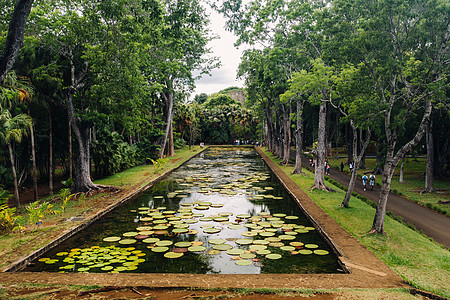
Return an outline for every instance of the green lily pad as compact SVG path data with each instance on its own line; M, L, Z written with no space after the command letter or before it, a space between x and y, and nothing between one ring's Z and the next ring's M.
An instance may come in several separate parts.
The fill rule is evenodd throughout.
M244 254L240 254L240 257L243 259L252 259L256 257L256 255L252 253L242 253Z
M202 246L192 246L188 248L188 251L193 252L201 252L206 250L206 247Z
M251 217L251 215L247 214L240 214L236 216L236 218L243 219L247 219Z
M234 243L241 245L248 245L253 243L253 240L251 239L239 239L234 241L236 242Z
M213 234L217 233L221 231L221 229L212 227L208 227L210 228L206 228L202 230L206 233Z
M176 228L171 231L174 233L185 233L189 231L187 228Z
M183 256L185 254L181 252L168 252L164 254L164 257L172 259L179 258Z
M298 251L299 253L304 255L308 255L314 253L310 250L304 249L302 249Z
M295 247L291 246L284 246L280 247L281 250L288 251L294 251L295 249Z
M297 237L290 235L281 235L277 237L280 238L282 240L293 240Z
M174 244L175 247L186 248L191 246L192 244L192 242L186 241L180 241L182 242L178 242Z
M208 210L209 208L209 206L199 206L201 205L194 207L195 209L200 210Z
M273 253L270 254L267 254L265 257L268 259L275 260L279 259L283 256L282 255Z
M280 238L276 237L269 237L264 239L267 241L270 242L280 242L281 240Z
M125 245L133 244L136 243L136 239L122 239L124 240L120 240L119 243Z
M266 237L276 236L275 235L275 233L273 232L262 232L258 234L261 236Z
M244 253L246 252L242 249L236 248L232 248L234 249L230 249L226 251L227 254L232 255L239 255Z
M282 213L277 213L272 215L275 217L277 217L281 218L286 217L286 214Z
M286 216L285 219L290 220L295 220L299 218L298 216Z
M169 248L167 247L161 246L157 246L159 247L155 247L151 249L151 251L159 253L165 252L169 250Z
M258 245L268 245L270 242L266 240L253 240L253 244Z
M162 240L155 243L155 245L159 247L163 247L172 245L174 243L171 241L166 240Z
M227 244L216 244L218 245L214 245L212 248L215 250L225 251L229 250L233 248L231 245Z
M306 248L313 249L318 248L318 245L314 244L305 244L304 247Z
M220 250L212 249L206 252L206 254L212 255L216 255L220 254L221 251Z
M109 271L114 269L114 267L112 266L105 266L100 269L104 271Z
M319 250L314 250L313 253L317 255L325 255L329 254L329 252L325 250L317 249Z
M82 268L78 268L77 271L80 272L86 272L90 270L90 268L88 267L80 267Z
M257 233L250 231L245 231L247 232L242 232L241 235L248 237L252 237L257 235Z
M139 234L138 232L126 232L122 234L124 235L122 236L129 237L133 237Z
M244 259L242 260L238 260L234 263L237 265L243 266L247 266L252 264L252 261L250 260Z
M211 221L214 219L210 217L203 217L198 220L205 222L210 221Z
M300 242L291 242L289 243L291 246L298 247L304 246L304 243Z
M214 203L209 206L215 208L220 208L224 206L224 204Z

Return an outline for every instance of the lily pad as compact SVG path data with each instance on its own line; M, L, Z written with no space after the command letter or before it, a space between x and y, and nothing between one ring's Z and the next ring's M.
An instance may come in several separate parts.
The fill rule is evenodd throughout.
M289 243L291 246L298 247L304 246L304 243L300 242L291 242Z
M271 251L267 249L264 249L256 251L257 254L262 255L266 255L271 253Z
M266 249L268 247L265 245L253 245L249 246L249 249L252 250L257 251Z
M305 244L304 247L306 248L313 249L318 248L318 245L314 244Z
M286 216L285 219L290 220L296 220L300 217L296 216Z
M179 258L183 256L185 254L181 252L168 252L164 254L164 257L172 259Z
M137 242L136 241L135 239L122 239L124 240L120 240L119 243L125 245L133 244Z
M122 234L124 235L122 236L129 237L133 237L139 234L138 232L126 232Z
M112 266L105 266L100 269L104 271L109 271L115 268Z
M236 242L234 243L241 245L248 245L253 243L253 240L251 239L239 239L234 241Z
M325 255L329 254L329 252L325 250L317 249L319 250L314 250L314 252L313 250L314 254L319 255Z
M161 246L159 247L153 247L151 250L151 251L159 253L165 252L169 250L169 248L167 247Z
M192 242L186 241L180 241L182 242L178 242L174 244L175 247L186 248L191 246L192 244Z
M169 246L173 244L173 242L171 241L165 240L161 240L163 241L159 241L155 243L156 246L161 247Z
M221 229L212 227L208 228L205 228L203 231L206 233L213 234L217 233L221 231Z
M293 240L297 237L290 235L281 235L277 237L280 238L282 240Z
M233 248L231 245L227 244L216 244L218 245L214 245L212 248L215 250L225 251L229 250Z
M256 255L252 253L242 253L244 254L240 254L240 257L243 259L252 259L256 257Z
M234 230L238 230L244 228L244 226L242 225L236 224L232 224L228 226L228 229Z
M174 233L187 233L189 230L186 228L176 228L171 231Z
M230 249L226 251L227 254L232 255L240 255L245 253L246 252L242 249L236 248L232 248L234 249Z
M212 249L206 252L206 254L212 255L216 255L220 254L221 251L220 250Z
M304 255L308 255L314 253L310 250L304 249L302 249L298 251L299 253Z
M291 246L284 246L280 247L281 250L288 251L294 251L295 249L295 247Z
M186 248L175 248L171 251L178 253L184 253L188 251L188 249Z
M267 254L265 257L268 259L275 260L279 259L283 256L282 255L273 253L270 254Z
M251 265L253 262L250 260L245 259L241 260L237 260L235 263L236 265L245 266Z
M188 248L188 251L193 252L201 252L206 250L206 247L202 246L192 246Z

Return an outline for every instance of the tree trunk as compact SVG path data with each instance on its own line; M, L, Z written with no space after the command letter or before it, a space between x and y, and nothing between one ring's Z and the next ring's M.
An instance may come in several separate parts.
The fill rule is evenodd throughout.
M164 93L162 94L164 99L165 99L166 105L165 103L166 109L166 126L165 133L163 137L160 145L161 149L160 151L159 158L163 158L166 147L167 141L169 137L173 116L173 101L174 95L172 91L170 91L167 95Z
M52 119L51 110L52 109L48 108L49 126L49 195L52 196L54 192L53 189L53 176L54 172L53 161L53 138Z
M290 155L291 133L291 129L290 131L291 126L290 115L290 105L288 102L286 109L286 105L282 105L283 109L283 159L282 164L288 165L287 164L289 163Z
M32 166L32 170L33 190L33 195L34 201L38 201L38 196L37 177L37 172L36 161L35 148L34 131L34 127L32 124L30 127L30 134L31 148ZM28 114L31 118L30 110L28 107Z
M317 159L315 169L314 179L314 183L311 189L320 189L330 191L331 189L325 185L324 179L325 167L326 145L326 125L327 105L325 101L321 101L319 109L318 137L317 152Z
M295 132L296 148L296 158L295 167L292 173L293 174L303 174L302 167L302 160L301 162L303 143L303 121L302 117L304 101L300 99L297 99L296 108L296 128Z
M4 81L6 75L12 68L18 54L23 44L23 38L27 19L30 13L34 0L19 0L16 5L9 24L8 32L5 43L3 51L0 57L0 84Z
M347 148L347 165L351 165L349 164L352 163L353 157L353 135L352 131L349 130L349 126L347 123L345 126L345 137ZM352 135L351 137L349 136Z
M358 147L357 146L358 141L357 134L357 129L354 125L353 120L350 120L350 125L352 129L353 137L352 149L353 149L352 155L353 165L351 177L345 197L340 206L341 207L348 208L350 199L355 185L357 180L357 170L359 169L361 160L365 153L366 148L370 141L371 133L370 129L367 130L366 137L365 141L361 145L359 155L357 152ZM360 136L362 136L362 130L360 130ZM360 142L362 141L360 138Z
M167 157L176 155L175 154L174 144L173 131L173 126L171 121L169 132L168 138L166 146L166 149L165 153Z
M16 202L17 207L21 206L20 205L19 189L18 188L17 176L15 167L14 158L12 147L11 143L7 143L10 158L12 174L13 174L14 190L14 194Z
M70 118L69 117L68 124L68 136L69 154L68 162L69 170L69 178L73 178L73 161L72 142L72 126Z
M427 97L425 105L425 110L421 122L413 139L400 148L394 156L394 152L396 143L397 132L392 133L390 127L390 117L391 111L387 110L385 114L385 129L387 144L387 152L382 181L382 185L374 219L370 233L384 233L384 221L388 196L390 189L390 185L394 170L399 162L411 148L417 145L420 141L425 131L430 118L432 106L431 97Z
M376 166L373 173L379 175L383 173L382 163L383 159L383 148L382 141L381 137L378 137L376 146L377 146L376 162Z
M405 157L406 156L404 156L401 161L401 164L399 178L399 182L402 183L404 182L403 177L404 172L403 174L404 167Z
M427 155L426 173L425 178L425 192L430 193L435 192L433 184L434 182L433 166L434 152L433 134L432 130L433 122L431 118L430 121L427 126L426 133Z
M364 144L363 136L363 132L362 128L360 128L359 145L359 147L358 147L362 153L364 153L361 159L359 167L361 169L366 169L365 159L366 157L366 152L361 150Z

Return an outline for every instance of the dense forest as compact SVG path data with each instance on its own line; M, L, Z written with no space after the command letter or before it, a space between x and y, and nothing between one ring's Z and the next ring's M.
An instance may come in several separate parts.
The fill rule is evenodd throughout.
M288 163L292 149L313 149L320 167L338 146L347 150L349 163L354 163L351 185L355 183L357 168L364 168L365 155L369 151L377 157L377 171L382 177L382 187L372 231L382 232L387 199L394 170L406 155L427 155L425 191L433 192L433 177L448 177L450 173L450 116L448 79L450 24L450 3L444 0L396 1L347 0L329 1L250 1L230 0L208 3L196 0L112 0L108 1L66 0L0 1L0 45L3 52L0 58L0 181L4 189L14 190L15 204L20 205L20 186L34 186L37 201L37 181L48 183L52 192L56 172L61 175L74 193L102 189L91 181L139 164L149 163L173 154L176 148L203 142L207 144L232 144L237 139L257 143L267 142L268 149ZM193 74L206 74L221 64L206 46L213 36L209 29L204 5L211 5L227 18L227 28L238 36L238 43L252 46L243 55L237 74L245 80L245 89L233 88L190 97L196 78ZM316 168L314 188L329 190L324 181L324 168ZM300 151L296 151L296 172L301 174ZM342 206L347 206L351 191Z

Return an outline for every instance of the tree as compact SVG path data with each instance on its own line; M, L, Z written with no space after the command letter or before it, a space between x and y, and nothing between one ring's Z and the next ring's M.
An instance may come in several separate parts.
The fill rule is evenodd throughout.
M11 164L11 168L13 176L14 186L14 195L16 202L17 206L20 206L20 200L16 173L14 159L14 155L12 145L13 141L14 142L20 143L23 136L27 134L29 129L32 125L32 119L28 116L24 114L20 114L13 117L8 109L2 108L0 112L0 139L7 145Z
M22 46L26 23L28 17L30 13L32 5L35 0L19 0L16 4L9 23L9 28L3 51L0 57L0 83L2 83L8 73L12 68L19 51Z

